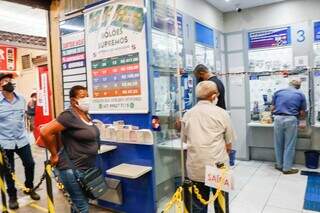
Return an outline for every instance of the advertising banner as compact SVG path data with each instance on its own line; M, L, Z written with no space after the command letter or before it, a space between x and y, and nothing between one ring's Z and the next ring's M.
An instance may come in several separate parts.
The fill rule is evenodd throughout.
M5 46L0 45L0 71L16 71L16 66L17 50L15 47Z
M69 92L70 88L74 85L82 85L87 86L86 71L86 59L85 44L84 21L84 16L82 15L65 20L60 23L61 47L61 57L62 69L63 81L64 109L68 108L70 104L69 96Z
M86 41L88 80L88 87L89 95L93 98L93 102L90 108L90 113L146 113L149 111L148 102L148 84L147 55L145 25L145 15L144 0L138 0L132 1L126 0L108 3L85 11Z
M314 41L319 42L320 40L320 20L319 22L315 22L314 25Z
M291 32L290 27L285 27L281 28L272 29L257 31L248 33L249 45L249 49L264 48L270 48L274 47L287 46L291 44Z
M38 67L38 81L39 81L37 93L37 103L35 111L35 118L34 123L35 127L34 131L34 135L36 139L37 140L40 135L40 129L42 125L47 123L51 121L53 116L52 107L51 108L52 100L52 94L50 88L48 68L46 64L45 66L42 66ZM44 147L43 141L39 140L38 139L37 144L38 146Z

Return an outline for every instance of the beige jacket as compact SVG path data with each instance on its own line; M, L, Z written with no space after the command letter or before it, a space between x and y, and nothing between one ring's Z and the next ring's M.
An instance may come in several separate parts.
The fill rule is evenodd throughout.
M213 165L217 162L221 162L229 165L229 157L224 144L231 143L235 140L235 134L231 124L230 118L227 112L223 109L216 106L208 101L199 101L196 105L183 116L182 122L181 137L183 142L187 143L188 147L187 156L187 174L190 179L194 181L203 182L205 181L205 165Z

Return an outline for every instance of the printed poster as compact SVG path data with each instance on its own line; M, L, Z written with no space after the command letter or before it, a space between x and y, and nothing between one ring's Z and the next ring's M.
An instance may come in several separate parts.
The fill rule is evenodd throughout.
M88 70L88 87L89 95L93 98L93 102L90 108L90 113L146 113L149 111L148 102L148 84L147 79L148 75L147 66L145 23L145 18L144 13L145 9L143 0L122 0L115 3L107 3L85 11L86 41L87 68Z
M0 45L0 71L16 71L16 66L17 50L15 47L5 46Z
M84 23L84 19L83 15L60 22L61 48L61 56L62 70L63 80L62 78L63 85L64 109L69 108L70 103L69 94L70 88L75 85L87 86L86 71L86 61L85 44Z
M249 41L249 49L264 48L269 48L273 47L286 46L291 44L291 31L290 27L285 27L281 28L272 29L257 31L248 33Z
M250 72L258 72L271 71L288 70L292 69L293 65L293 51L291 47L279 47L277 48L273 48L254 50L249 50L248 54L249 64L249 68Z

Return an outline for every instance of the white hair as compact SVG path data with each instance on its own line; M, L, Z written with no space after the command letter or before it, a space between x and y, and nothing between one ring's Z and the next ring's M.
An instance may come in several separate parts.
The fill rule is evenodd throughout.
M208 98L214 94L216 94L218 93L217 86L214 82L210 81L203 81L198 84L197 83L196 90L196 97L201 100L207 99Z
M292 86L300 86L301 84L301 77L295 77L297 76L290 78L289 85Z

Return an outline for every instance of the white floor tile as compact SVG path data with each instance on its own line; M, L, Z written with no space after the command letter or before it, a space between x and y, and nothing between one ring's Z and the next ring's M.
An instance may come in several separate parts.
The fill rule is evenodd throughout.
M305 191L306 189L307 178L308 177L297 174L298 175L281 175L269 200L267 204L273 206L281 208L301 211L303 207Z
M263 161L240 161L239 160L238 165L247 166L254 167L256 168L262 165L263 163Z
M237 197L240 192L240 190L234 190L230 192L229 195L229 201L230 203L234 201L233 200Z
M242 208L247 208L246 206L254 205L255 209L262 210L267 202L280 175L279 172L275 171L268 165L260 165L252 175L241 189L241 190L232 202L237 203L238 206L241 203L244 207ZM252 211L251 206L248 211ZM237 175L235 172L234 176L237 177Z
M262 213L301 213L301 211L297 211L293 210L280 208L272 206L266 206L263 211Z
M303 210L302 213L317 213L319 212L308 210Z
M253 167L246 166L240 165L239 165L233 169L234 186L236 191L238 190L238 191L242 189L248 182L249 180L254 174L257 170L257 168Z
M244 161L237 161L236 165L232 169L234 178L235 190L229 193L230 205L230 212L233 213L307 213L316 213L312 211L303 210L304 196L306 188L307 177L299 174L291 175L284 175L274 168L274 162ZM160 213L168 199L164 199L159 202L158 212ZM294 167L299 169L308 170L304 165L295 165ZM211 208L207 213L215 213ZM169 213L174 213L176 209L172 209ZM313 171L320 171L320 169L316 170L310 170Z
M230 212L233 213L261 213L263 209L263 206L256 205L254 202L249 203L237 202L233 202L230 206Z

